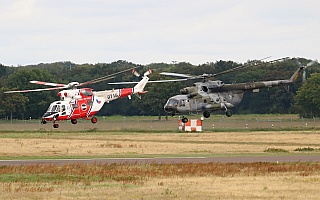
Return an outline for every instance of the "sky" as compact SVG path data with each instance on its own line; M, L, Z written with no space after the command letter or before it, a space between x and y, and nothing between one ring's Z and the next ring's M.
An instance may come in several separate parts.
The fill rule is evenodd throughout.
M271 60L286 57L297 57L311 59L320 59L320 0L181 0L0 0L0 64L12 66L69 61L77 64L90 63L109 63L121 60L144 65L156 63L188 62L195 65L222 60L243 63L250 60L272 56Z

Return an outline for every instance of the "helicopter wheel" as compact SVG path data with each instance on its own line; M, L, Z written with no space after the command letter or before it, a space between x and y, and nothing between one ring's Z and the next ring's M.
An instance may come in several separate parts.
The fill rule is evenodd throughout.
M210 116L210 112L208 111L204 111L203 115L205 118L209 118Z
M185 123L189 122L188 121L188 118L187 118L183 116L182 118L182 122Z
M59 124L53 124L53 128L59 128Z
M96 117L92 117L91 120L91 122L95 124L96 122L97 124L97 120L98 121Z
M75 119L71 119L71 123L73 124L77 124L77 120Z
M46 124L48 122L46 120L42 119L41 122L41 124Z
M233 116L232 115L232 111L231 110L227 110L226 112L226 116L229 117Z

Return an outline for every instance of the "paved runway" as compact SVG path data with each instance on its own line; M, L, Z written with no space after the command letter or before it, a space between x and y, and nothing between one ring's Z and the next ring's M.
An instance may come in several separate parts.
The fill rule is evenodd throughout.
M208 163L212 162L217 163L239 163L262 162L280 162L278 163L287 162L320 162L320 155L318 156L265 156L227 157L217 157L181 158L110 158L76 159L55 159L33 160L0 160L0 166L7 165L28 165L47 164L54 165L77 164L81 163L84 164L110 164L114 163L121 164L134 164L132 163L141 164L160 163L164 164L187 163Z

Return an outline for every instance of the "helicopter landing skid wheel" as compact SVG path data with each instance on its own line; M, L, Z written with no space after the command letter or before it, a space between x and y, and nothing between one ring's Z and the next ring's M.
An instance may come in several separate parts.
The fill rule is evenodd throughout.
M96 122L97 124L97 120L98 121L96 117L92 117L91 120L91 122L95 124Z
M229 117L233 116L232 115L232 111L231 110L227 110L226 112L226 116Z
M205 111L204 110L203 115L205 118L209 118L210 116L210 112L209 111Z

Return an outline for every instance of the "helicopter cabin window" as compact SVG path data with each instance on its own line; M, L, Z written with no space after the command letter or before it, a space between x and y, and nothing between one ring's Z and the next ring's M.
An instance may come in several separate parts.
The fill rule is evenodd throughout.
M62 112L66 110L65 105L62 105Z
M207 92L208 90L209 89L205 86L201 86L202 91Z
M83 89L82 91L81 89L81 93L85 96L91 96L94 94L90 91L86 90Z
M51 112L59 112L60 110L60 105L53 105L51 109Z
M184 107L185 105L185 100L183 99L184 100L180 100L180 106Z

